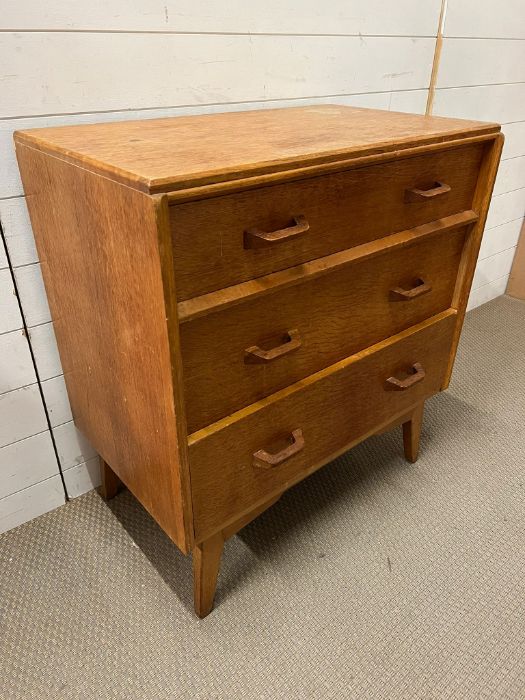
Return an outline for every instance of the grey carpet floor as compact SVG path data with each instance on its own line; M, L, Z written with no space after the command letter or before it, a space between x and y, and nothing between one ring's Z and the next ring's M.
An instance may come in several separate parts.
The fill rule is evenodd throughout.
M125 492L106 505L94 491L0 538L0 699L5 700L37 700L290 699L525 699L525 303L501 297L468 315L451 389L427 403L420 460L412 466L401 457L399 430L368 440L287 493L280 502L226 544L214 613L201 622L193 615L191 597L191 560L182 556L134 499Z

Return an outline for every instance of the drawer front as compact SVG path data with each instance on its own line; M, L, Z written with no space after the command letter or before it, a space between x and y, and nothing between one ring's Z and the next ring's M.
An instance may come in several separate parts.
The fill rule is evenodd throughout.
M422 321L450 307L465 235L465 228L420 240L406 247L384 252L377 257L360 261L317 278L182 324L180 328L188 427L191 433L352 354ZM407 290L405 297L400 290Z
M170 217L175 257L177 296L180 301L280 270L449 215L471 208L472 201L483 150L481 143L338 173L170 207ZM447 185L441 189L436 183Z
M284 490L352 443L409 409L415 403L440 390L447 364L456 318L455 312L448 311L385 342L351 357L219 423L192 436L189 449L193 507L197 540L205 538L234 518L280 490ZM401 390L390 377L404 382L407 374L415 365L408 377L417 380L408 388ZM287 448L290 453L288 458L279 463L280 457Z

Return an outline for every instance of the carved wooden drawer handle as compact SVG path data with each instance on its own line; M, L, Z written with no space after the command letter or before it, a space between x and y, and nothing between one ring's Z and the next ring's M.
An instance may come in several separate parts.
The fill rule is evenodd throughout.
M302 235L309 231L309 225L304 215L293 216L294 224L286 228L271 232L266 232L256 228L246 230L244 234L244 248L249 249L265 247L287 241Z
M391 289L389 293L389 297L391 301L409 301L430 292L432 289L431 285L418 278L416 282L415 286L408 290L398 287Z
M276 453L272 454L263 449L259 450L253 454L253 466L260 468L271 468L279 465L302 450L305 445L302 429L293 430L289 438L290 444L282 450Z
M287 332L287 339L284 343L269 350L264 350L258 346L254 346L250 347L245 350L245 363L250 364L258 364L267 363L277 359L301 347L302 343L299 332L296 328Z
M444 195L451 191L451 187L445 183L435 182L434 186L428 190L424 190L415 188L405 190L405 202L410 203L425 201L431 200L436 197Z
M389 386L388 388L401 391L406 390L423 380L425 377L425 371L420 363L415 363L412 367L412 372L409 376L402 380L400 380L393 376L388 378L386 382Z

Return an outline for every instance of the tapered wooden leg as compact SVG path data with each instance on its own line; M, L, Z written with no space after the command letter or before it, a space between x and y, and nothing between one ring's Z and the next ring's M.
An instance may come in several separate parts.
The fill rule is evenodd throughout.
M195 545L192 553L193 561L194 591L194 606L196 614L201 618L205 617L212 611L217 581L224 542L235 534L279 499L282 494L280 493L273 496L267 501L228 525L208 539Z
M99 488L99 492L104 500L109 500L115 496L122 487L123 485L119 478L112 470L106 462L100 457L101 485Z
M208 539L196 545L193 551L194 601L194 606L196 614L201 618L207 616L212 610L224 541L223 534L219 532Z
M406 459L412 463L416 462L418 456L424 406L424 401L416 407L409 420L403 423L403 435L404 451Z

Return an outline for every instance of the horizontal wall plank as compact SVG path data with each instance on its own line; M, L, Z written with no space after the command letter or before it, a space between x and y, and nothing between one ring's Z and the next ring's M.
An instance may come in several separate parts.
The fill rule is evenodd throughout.
M29 346L27 339L21 329L0 335L0 355L2 366L0 373L0 394L14 390L20 387L35 383L36 377Z
M508 249L478 261L472 285L473 290L510 274L511 267L515 252L515 247Z
M74 498L79 496L98 487L101 483L99 459L96 457L85 462L75 466L65 471L63 475L69 497Z
M0 447L4 446L42 432L47 429L47 422L41 397L37 384L21 388L0 395Z
M0 334L22 328L23 325L17 298L15 292L15 286L9 268L0 270Z
M17 284L18 291L27 325L30 327L36 325L49 322L51 318L43 281L40 264L33 264L16 268L15 267L14 272Z
M485 85L468 88L458 88L436 89L433 112L436 115L497 122L501 123L522 121L525 117L525 83L517 84L495 85Z
M0 219L12 265L15 267L29 264L37 262L38 258L26 204L25 197L15 197L15 198L0 200Z
M58 474L58 466L49 431L46 431L0 448L0 499Z
M495 298L504 294L507 286L509 276L507 275L499 279L493 281L474 290L472 290L469 299L467 309L470 310L490 301Z
M523 21L523 0L500 0L496 2L492 0L448 0L447 5L446 19L444 29L444 36L451 37L520 38L525 40L525 21Z
M68 422L54 428L53 432L61 467L64 471L95 457L97 453L86 438L77 430L73 422Z
M65 3L61 0L49 0L45 4L33 3L29 13L26 5L18 0L4 0L0 24L1 29L50 30L90 30L204 32L305 34L355 34L430 36L435 35L439 16L440 0L428 0L424 3L414 0L397 0L394 13L390 0L367 0L366 4L361 0L332 0L328 8L317 0L267 0L263 3L241 0L153 0L143 3L126 0L92 0L88 3Z
M507 159L501 162L499 168L494 188L494 195L501 194L522 188L525 188L525 156L515 158Z
M491 202L486 224L486 228L492 228L517 219L525 217L525 189L521 189L493 197Z
M29 336L40 380L43 381L57 376L63 374L52 322L33 327L29 331Z
M479 259L482 259L513 247L517 245L519 238L523 219L520 218L490 229L486 229L484 233L479 255Z
M423 114L425 113L428 94L428 89L422 90L414 90L394 92L387 94L383 93L388 99L387 105L382 106L378 106L379 109L387 109L393 111L414 113Z
M63 486L59 476L55 476L0 500L0 532L5 532L56 508L65 503L65 496Z
M165 109L119 111L107 113L85 113L87 114L37 117L0 121L0 159L4 165L0 173L0 198L21 196L23 191L16 160L13 141L13 131L18 130L56 126L119 121L137 119L148 119L195 114L201 114L297 106L312 104L326 104L335 103L360 107L391 110L405 112L424 113L427 99L427 89L359 94L336 97L282 100L266 102L233 103L214 105L197 105L189 107L176 107Z
M9 267L7 256L4 243L1 239L0 241L0 271Z
M104 110L133 109L168 106L302 97L425 88L428 84L433 58L434 40L430 38L354 37L315 37L253 36L65 33L35 33L4 33L0 47L0 64L4 68L3 97L0 106L2 117Z
M505 136L505 140L503 149L502 158L504 159L517 157L525 155L525 121L521 121L508 124L504 124L502 130ZM525 117L525 104L523 110Z
M450 38L443 41L437 83L438 87L472 86L480 85L525 82L525 41L479 39L456 39Z
M47 408L51 426L54 428L59 425L72 421L73 418L67 394L64 378L63 375L44 381L41 384L45 402Z

